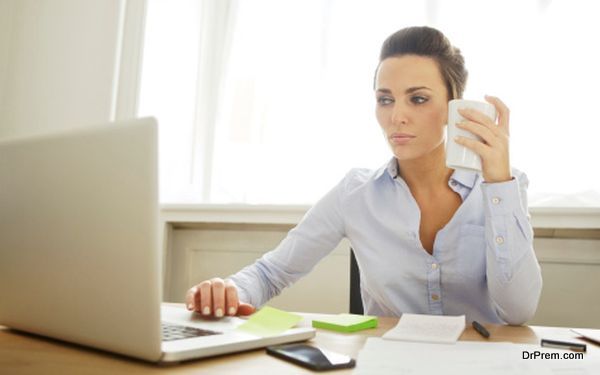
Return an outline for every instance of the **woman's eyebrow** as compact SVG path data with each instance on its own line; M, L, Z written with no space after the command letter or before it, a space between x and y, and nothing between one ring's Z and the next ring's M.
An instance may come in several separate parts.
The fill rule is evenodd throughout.
M409 94L419 90L423 89L427 90L432 91L431 89L425 86L414 86L416 87L411 87L406 89L404 93ZM380 88L375 91L378 92L390 94L391 92L391 90L386 88Z
M429 90L431 91L431 89L425 86L420 86L416 87L411 87L405 90L405 93L409 94L422 89Z

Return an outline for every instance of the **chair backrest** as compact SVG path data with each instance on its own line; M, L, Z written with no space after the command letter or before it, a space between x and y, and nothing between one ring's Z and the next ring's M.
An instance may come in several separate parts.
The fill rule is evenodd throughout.
M364 314L364 310L362 300L360 285L360 271L352 248L350 248L350 303L349 310L351 314Z

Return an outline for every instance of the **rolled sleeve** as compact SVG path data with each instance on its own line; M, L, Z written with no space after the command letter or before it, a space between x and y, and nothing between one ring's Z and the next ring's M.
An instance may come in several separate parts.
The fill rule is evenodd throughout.
M519 174L512 180L500 183L484 183L482 187L486 227L488 287L490 294L496 305L499 316L509 324L522 324L534 315L541 291L542 283L540 269L533 248L533 233L527 213L527 195L526 191L528 183L527 177L523 174Z
M494 249L494 253L501 265L505 278L510 279L513 264L517 262L528 252L532 250L533 233L530 225L526 208L526 201L522 195L526 193L526 175L521 175L521 181L525 186L521 195L520 181L516 178L505 182L488 184L484 183L482 187L485 214L487 226L486 239L489 247Z
M506 182L492 183L482 183L482 190L484 198L484 205L485 215L488 217L492 217L502 215L511 214L516 212L523 211L522 201L519 189L519 182L516 177Z

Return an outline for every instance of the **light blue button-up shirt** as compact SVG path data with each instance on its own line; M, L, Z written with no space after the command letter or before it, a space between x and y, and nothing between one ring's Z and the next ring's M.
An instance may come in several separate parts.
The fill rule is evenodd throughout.
M424 249L419 238L420 210L406 183L398 174L396 158L387 164L378 170L354 169L335 187L310 209L302 220L275 249L231 277L238 287L241 300L259 306L305 275L345 237L351 242L360 270L363 306L366 314L381 316L398 316L403 313L450 315L466 315L468 321L477 320L482 322L522 324L534 315L542 288L541 272L532 246L533 234L527 211L527 176L513 169L514 180L500 183L484 183L479 173L456 170L447 184L462 197L462 203L451 219L435 236L432 255Z

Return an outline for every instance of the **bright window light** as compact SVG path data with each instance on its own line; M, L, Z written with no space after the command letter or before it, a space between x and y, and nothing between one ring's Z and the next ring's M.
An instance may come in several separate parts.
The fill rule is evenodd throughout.
M148 1L148 8L139 114L157 116L160 126L161 202L218 203L311 204L336 184L351 167L379 168L392 156L376 121L372 85L380 47L385 38L398 29L413 25L429 25L443 31L465 56L469 77L465 99L483 100L483 94L497 95L511 108L511 165L529 174L531 206L600 206L599 147L595 144L600 137L600 125L595 107L600 87L600 48L595 36L600 35L600 3L591 1L544 0L528 1L417 1L375 0L371 1L273 0L237 1L233 0L177 1Z

